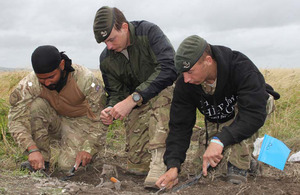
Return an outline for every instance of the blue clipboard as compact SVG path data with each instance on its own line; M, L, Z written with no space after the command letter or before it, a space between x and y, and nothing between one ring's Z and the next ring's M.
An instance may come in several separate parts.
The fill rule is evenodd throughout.
M289 155L291 151L283 142L277 139L265 134L261 148L259 155L258 160L274 167L278 169L283 170Z

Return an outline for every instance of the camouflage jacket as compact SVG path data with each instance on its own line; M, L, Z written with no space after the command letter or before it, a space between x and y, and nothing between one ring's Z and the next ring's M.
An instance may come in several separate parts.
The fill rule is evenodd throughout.
M8 116L8 123L9 131L14 139L22 149L26 150L30 146L35 144L32 137L31 133L30 114L30 107L32 102L37 98L38 98L42 90L42 86L39 82L34 72L32 72L22 79L13 91L10 96L9 101L11 105L10 110ZM74 71L70 73L75 80L79 88L84 95L92 111L96 116L100 116L100 112L104 107L106 100L105 92L99 80L95 77L91 71L84 67L79 65L73 64ZM92 146L96 140L88 140L86 145ZM92 120L87 117L86 123L90 123Z

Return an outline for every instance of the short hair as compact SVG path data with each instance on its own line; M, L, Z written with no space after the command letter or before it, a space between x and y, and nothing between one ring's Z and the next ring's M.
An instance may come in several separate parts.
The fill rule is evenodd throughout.
M206 56L211 56L213 60L214 58L214 56L213 56L211 48L209 44L207 44L206 48L205 48L203 53L201 57L200 58L201 61L203 61Z
M121 28L123 23L127 23L128 25L128 21L127 21L125 16L124 15L118 8L114 7L113 10L115 20L114 24L115 22L114 28L118 31L120 31Z

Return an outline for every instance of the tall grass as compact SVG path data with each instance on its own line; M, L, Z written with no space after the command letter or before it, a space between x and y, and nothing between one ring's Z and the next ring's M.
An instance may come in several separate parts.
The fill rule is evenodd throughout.
M300 151L300 99L300 69L273 69L271 70L263 70L262 73L264 74L266 82L273 86L276 91L280 93L281 98L275 102L276 108L270 119L266 121L266 123L262 129L261 134L265 133L272 136L277 138L285 142L292 150L296 151Z
M277 138L284 142L294 151L300 151L300 73L300 69L271 69L269 70L261 70L265 77L266 82L273 86L276 91L280 93L281 97L280 99L276 101L276 110L266 122L260 132L260 136L267 134ZM17 147L8 131L7 122L7 116L9 108L9 95L14 87L28 72L6 72L4 73L0 73L0 83L1 81L0 90L0 166L6 168L11 169L15 168L18 163L26 158ZM107 147L113 150L117 148L124 148L125 140L123 125L120 121L115 121L114 125L110 126L107 135ZM197 125L203 127L203 116L198 113L197 116ZM100 77L99 70L95 72L96 77Z
M23 156L22 152L20 150L16 145L13 140L13 139L8 131L7 121L9 120L7 118L9 109L9 105L8 98L9 100L9 95L14 87L24 76L28 74L28 72L3 72L5 73L0 73L0 79L1 83L0 88L0 140L0 166L5 168L8 169L14 169L16 164L25 159L26 159L26 156Z

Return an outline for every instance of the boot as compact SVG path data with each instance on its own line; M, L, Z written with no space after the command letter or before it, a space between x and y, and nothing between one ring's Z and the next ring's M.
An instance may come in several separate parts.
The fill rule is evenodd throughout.
M251 176L255 177L262 174L262 167L258 160L255 158L251 156L250 167L249 171L248 169L248 174Z
M147 163L139 164L135 164L133 163L129 160L127 160L127 172L131 173L131 174L143 176L147 175L147 174L149 170L149 162Z
M227 181L234 184L241 184L247 182L247 172L248 170L239 169L239 168L233 165L229 162L228 163L228 168L227 177Z
M166 172L167 168L163 161L163 156L165 152L166 149L164 148L156 148L158 149L151 150L151 155L150 170L144 182L144 187L147 188L158 188L155 184L156 182L159 178L162 175Z

